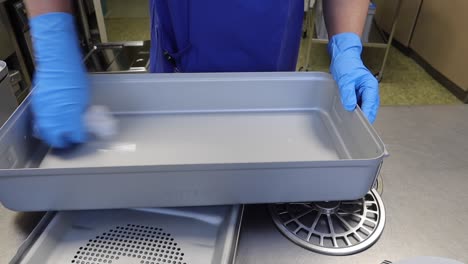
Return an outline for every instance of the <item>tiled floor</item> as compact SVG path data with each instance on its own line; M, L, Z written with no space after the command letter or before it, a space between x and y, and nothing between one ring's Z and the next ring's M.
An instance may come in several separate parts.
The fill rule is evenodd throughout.
M103 6L106 18L149 18L149 0L134 0L130 1L126 0L105 0L104 6Z
M404 55L393 47L390 52L390 55L383 79L380 86L380 92L382 105L414 105L437 104L460 104L463 103L459 100L443 86L429 75L426 71L411 59Z
M415 62L396 49L392 48L380 87L382 105L413 105L436 104L459 104L461 102L428 74ZM150 38L149 30L150 26L148 6L148 0L134 0L129 2L120 0L108 0L107 5L106 24L109 41L146 40ZM325 45L321 44L313 44L309 70L324 71L328 71L329 60ZM376 72L383 55L383 49L365 49L363 56L365 63L373 72ZM302 41L301 50L299 56L298 69L305 64L307 39Z
M106 3L105 20L108 37L109 42L123 41L150 40L149 0L134 0L130 1L122 0L107 0Z
M105 20L108 37L109 42L131 41L144 40L150 40L150 18L106 18Z

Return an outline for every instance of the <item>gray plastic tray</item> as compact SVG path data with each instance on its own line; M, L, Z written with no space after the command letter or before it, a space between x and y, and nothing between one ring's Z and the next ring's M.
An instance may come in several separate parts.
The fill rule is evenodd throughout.
M151 264L159 263L182 264L233 264L238 240L242 211L241 206L219 206L214 207L150 209L103 210L87 211L67 211L47 214L20 248L10 264L56 264L60 263L83 264Z
M92 105L106 105L119 120L119 134L110 141L93 140L69 152L52 152L31 136L31 116L28 99L0 131L0 201L8 208L19 211L210 205L358 199L364 196L371 188L386 152L383 143L358 108L355 112L346 112L340 103L337 86L328 73L219 73L215 74L172 74L104 75L92 76Z

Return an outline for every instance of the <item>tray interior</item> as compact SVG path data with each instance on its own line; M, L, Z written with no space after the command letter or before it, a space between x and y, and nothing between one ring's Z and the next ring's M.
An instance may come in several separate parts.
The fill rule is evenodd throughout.
M85 264L151 264L160 263L183 264L230 263L237 240L236 230L239 219L239 206L227 207L182 208L174 209L168 208L162 209L79 211L57 212L43 232L32 245L16 263L27 264L51 264L62 263Z
M49 152L41 163L40 168L62 168L108 166L159 165L192 164L213 164L279 162L336 160L344 157L344 153L337 151L343 148L337 139L337 135L328 129L331 125L328 117L319 111L269 111L265 112L198 113L172 114L136 114L116 115L119 121L119 134L110 141L93 140L70 151L64 152Z

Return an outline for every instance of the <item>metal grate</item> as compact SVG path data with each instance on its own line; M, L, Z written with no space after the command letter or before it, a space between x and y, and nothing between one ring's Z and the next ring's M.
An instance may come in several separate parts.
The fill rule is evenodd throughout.
M297 244L305 248L321 253L332 255L344 255L353 254L366 249L376 242L383 231L385 223L385 211L380 197L377 191L373 189L364 198L352 201L346 201L276 204L270 206L270 212L277 227L284 235Z
M89 240L85 246L80 247L71 261L74 264L118 264L124 258L128 259L124 262L127 263L129 258L140 264L187 264L184 260L184 254L178 246L171 234L166 232L161 228L150 226L127 224L127 226L118 226L94 238Z

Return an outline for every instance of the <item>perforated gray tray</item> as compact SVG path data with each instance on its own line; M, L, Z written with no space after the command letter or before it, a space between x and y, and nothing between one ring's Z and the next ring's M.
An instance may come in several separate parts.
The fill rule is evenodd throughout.
M77 211L48 213L24 243L10 264L159 264L233 264L240 225L242 210L240 206L152 209Z
M220 73L216 74L172 74L104 75L92 76L92 105L106 105L119 121L119 134L110 141L93 140L69 152L52 152L31 136L31 114L28 99L0 131L0 200L6 207L16 210L55 210L207 205L254 203L348 200L361 198L369 191L376 177L385 153L384 144L358 108L355 112L346 112L341 105L337 87L330 75L323 73Z

